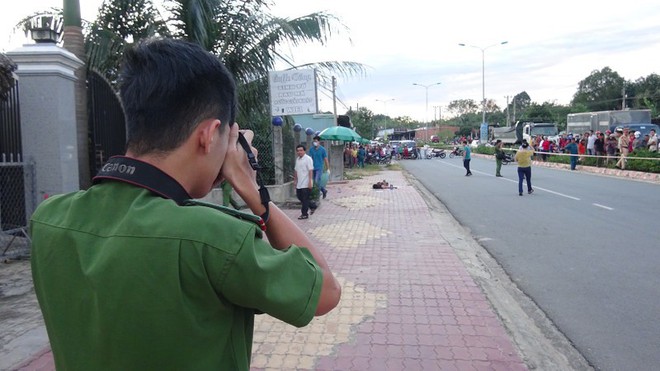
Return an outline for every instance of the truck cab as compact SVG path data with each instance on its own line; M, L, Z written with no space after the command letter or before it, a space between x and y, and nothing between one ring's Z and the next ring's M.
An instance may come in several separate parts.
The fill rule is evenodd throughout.
M550 137L554 137L558 135L558 129L557 124L553 123L535 123L526 123L523 128L523 139L531 143L531 139L537 136L543 136L547 138Z

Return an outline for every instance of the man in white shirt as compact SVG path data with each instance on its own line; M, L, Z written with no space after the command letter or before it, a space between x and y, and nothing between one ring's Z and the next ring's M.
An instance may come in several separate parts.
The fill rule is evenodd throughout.
M587 154L590 155L595 155L595 143L596 139L597 139L595 135L593 135L593 131L589 131L588 133L589 135L587 141Z
M306 154L306 149L304 145L297 145L296 150L297 157L296 159L294 175L294 182L296 185L296 196L302 202L301 213L298 219L308 219L309 201L311 192L313 185L313 173L314 167L312 158Z

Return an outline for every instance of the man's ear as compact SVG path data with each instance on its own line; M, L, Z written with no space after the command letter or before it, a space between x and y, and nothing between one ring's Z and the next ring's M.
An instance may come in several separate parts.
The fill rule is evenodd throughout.
M220 120L216 119L208 119L199 124L198 131L199 145L203 150L205 154L211 153L211 149L217 134L219 138L219 128L221 124Z

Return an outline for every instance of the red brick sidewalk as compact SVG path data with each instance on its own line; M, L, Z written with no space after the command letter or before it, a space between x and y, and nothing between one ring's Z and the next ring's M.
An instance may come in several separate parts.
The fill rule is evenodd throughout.
M299 210L285 210L323 249L330 264L342 283L343 295L339 307L326 316L316 318L310 326L299 329L277 322L266 316L259 316L256 323L252 366L254 370L465 370L523 370L527 369L494 311L451 247L440 235L437 224L428 222L431 215L423 199L399 171L389 171L347 183L330 185L327 199L310 219L297 221ZM25 363L19 370L53 370L52 354L44 351ZM373 190L371 185L383 178L396 186L394 190Z

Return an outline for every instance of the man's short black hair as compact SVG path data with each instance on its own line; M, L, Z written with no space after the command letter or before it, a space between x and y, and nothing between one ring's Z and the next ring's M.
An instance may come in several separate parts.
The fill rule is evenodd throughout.
M125 53L120 76L120 94L126 118L127 134L127 146L136 156L148 153L166 153L177 148L189 137L200 122L207 119L218 119L225 125L234 123L237 109L236 86L232 76L224 65L214 56L197 44L181 40L165 39L149 39L140 42Z
M305 152L306 150L306 149L305 145L301 144L300 144L296 146L296 151L298 148L302 148Z
M313 139L313 140L317 140L320 141L320 139L321 141L320 136L316 135L318 136L314 136Z

